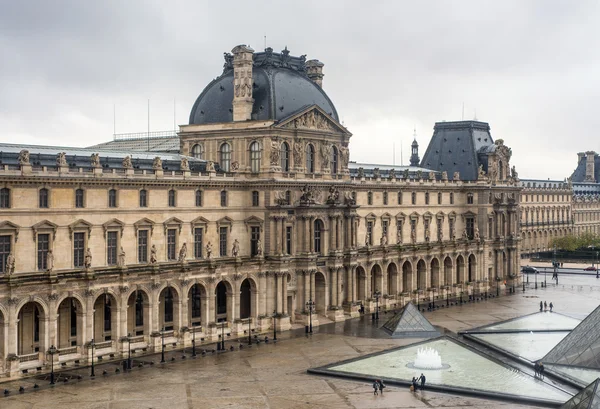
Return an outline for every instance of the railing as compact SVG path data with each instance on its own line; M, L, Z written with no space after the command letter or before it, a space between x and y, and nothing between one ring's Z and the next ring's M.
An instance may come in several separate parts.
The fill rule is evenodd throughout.
M129 338L129 342L131 343L144 342L144 336L142 335L138 336L134 336Z
M78 347L76 346L72 346L74 347L68 347L59 349L59 355L65 355L74 354L78 352Z
M35 361L39 360L39 353L35 353L31 354L21 355L19 357L19 360L21 363Z
M167 137L172 138L177 138L176 130L170 130L168 131L141 132L135 133L113 134L113 141L126 140L142 140L150 138L150 139L155 138L163 138Z
M102 342L99 342L95 344L95 349L100 349L111 348L112 346L112 341L106 341Z

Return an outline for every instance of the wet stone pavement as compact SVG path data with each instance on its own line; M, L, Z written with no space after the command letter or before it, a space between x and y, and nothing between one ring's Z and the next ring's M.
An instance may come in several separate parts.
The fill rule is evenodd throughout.
M49 386L47 379L31 378L0 384L0 391L5 388L10 389L10 395L0 398L0 409L58 408L63 409L207 408L408 408L524 408L531 407L512 403L425 391L412 393L406 388L389 386L382 396L373 396L371 384L306 374L307 369L419 341L416 339L392 339L376 328L392 315L381 313L379 323L374 325L368 315L359 319L316 327L312 336L306 337L303 329L280 334L276 345L271 342L238 349L238 342L228 342L227 347L234 344L235 350L192 358L190 348L186 350L184 360L182 351L169 351L166 356L167 363L160 365L160 354L136 358L131 373L115 373L118 363L95 365L96 378L89 378L90 368L81 368L67 371L68 383L62 375L55 386ZM513 295L426 312L425 316L435 325L453 332L481 326L539 311L539 301L553 302L556 311L582 319L600 303L600 280L588 276L560 277L560 286L554 286L547 276L548 288L529 288L523 293L521 286ZM24 393L17 392L21 384L26 388ZM37 382L39 389L32 388Z

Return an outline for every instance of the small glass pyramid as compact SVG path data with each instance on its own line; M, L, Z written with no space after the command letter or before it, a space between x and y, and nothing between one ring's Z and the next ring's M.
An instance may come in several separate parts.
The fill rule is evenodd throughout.
M600 409L600 391L598 385L600 382L600 378L597 379L581 391L560 407L560 409Z
M398 337L411 337L424 338L435 337L441 335L433 326L412 303L408 303L393 317L386 322L383 326L382 329L395 338Z

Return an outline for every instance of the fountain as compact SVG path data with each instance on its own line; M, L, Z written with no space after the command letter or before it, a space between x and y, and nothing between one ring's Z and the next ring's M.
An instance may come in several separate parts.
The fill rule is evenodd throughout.
M437 350L429 347L419 348L417 351L417 356L413 364L413 368L426 369L440 369L444 368L441 358Z

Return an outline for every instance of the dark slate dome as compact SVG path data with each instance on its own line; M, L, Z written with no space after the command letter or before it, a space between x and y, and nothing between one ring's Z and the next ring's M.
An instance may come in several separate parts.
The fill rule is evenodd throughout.
M309 79L306 70L306 56L296 57L290 56L286 48L280 53L273 53L271 48L267 48L265 52L255 53L253 57L253 94L254 102L251 116L251 120L281 120L311 105L317 105L337 121L339 120L337 112L332 102L319 85ZM189 124L202 124L226 122L233 122L233 67L231 54L225 53L225 61L223 73L206 87L197 99L190 113Z

